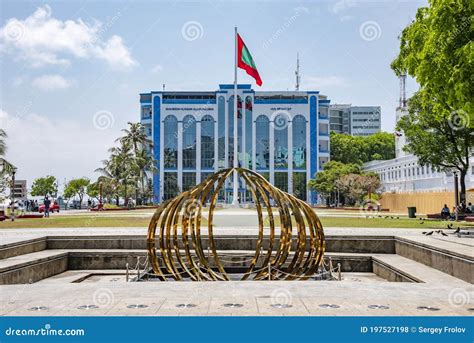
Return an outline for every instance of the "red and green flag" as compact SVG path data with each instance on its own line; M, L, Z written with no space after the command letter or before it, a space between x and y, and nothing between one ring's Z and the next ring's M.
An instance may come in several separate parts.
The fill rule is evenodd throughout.
M237 32L237 55L238 67L246 71L246 73L255 79L257 85L260 86L262 85L262 81L259 74L254 61L253 60L252 56L249 51L244 42Z

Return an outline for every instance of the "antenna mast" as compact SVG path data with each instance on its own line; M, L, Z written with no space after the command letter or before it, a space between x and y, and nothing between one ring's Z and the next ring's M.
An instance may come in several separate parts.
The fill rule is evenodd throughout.
M299 91L300 82L301 78L300 73L299 57L299 53L297 53L297 64L295 73L296 79L296 85L295 87L296 91Z
M404 72L400 75L399 80L400 78L400 93L399 104L399 108L406 108L406 102L407 104L406 95L406 76L407 76L406 72Z

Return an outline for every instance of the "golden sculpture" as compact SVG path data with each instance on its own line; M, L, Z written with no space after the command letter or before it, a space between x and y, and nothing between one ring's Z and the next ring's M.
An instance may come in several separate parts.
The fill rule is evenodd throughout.
M245 168L229 168L217 172L195 187L162 204L156 211L150 222L147 235L148 257L156 276L162 280L172 279L177 280L191 279L195 281L214 280L230 280L217 250L213 232L213 216L219 192L224 185L226 179L236 170L250 191L257 210L258 222L258 233L255 252L240 280L280 280L307 279L315 275L322 260L325 246L323 228L316 214L307 203L275 187L259 174ZM203 208L208 202L207 255L204 251L201 225ZM272 208L272 203L278 209L280 222L280 236L276 240L275 219ZM262 209L266 210L269 227L264 228L264 219ZM264 249L264 239L269 241ZM268 237L264 236L264 231L268 231ZM158 237L155 236L158 228Z

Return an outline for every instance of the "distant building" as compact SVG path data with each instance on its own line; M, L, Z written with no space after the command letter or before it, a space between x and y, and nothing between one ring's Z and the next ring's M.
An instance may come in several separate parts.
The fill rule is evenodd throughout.
M307 184L329 159L330 153L328 108L331 101L317 91L286 91L276 92L254 91L249 84L239 84L238 89L238 158L240 166L257 171L277 187L311 203L316 203L318 198L316 193L307 189ZM162 202L198 184L214 172L233 166L234 124L234 84L222 84L216 91L155 91L140 94L141 121L153 143L153 155L157 162L157 171L153 176L153 188L155 202ZM224 191L219 196L219 201L232 202L233 190L232 177L226 183ZM239 197L243 203L251 200L251 194L244 184L239 184Z
M27 181L25 180L15 180L14 187L14 198L17 200L26 200L27 198Z
M381 131L381 106L353 106L350 104L335 104L329 106L330 120L330 128L332 132L343 133L354 136L368 136Z

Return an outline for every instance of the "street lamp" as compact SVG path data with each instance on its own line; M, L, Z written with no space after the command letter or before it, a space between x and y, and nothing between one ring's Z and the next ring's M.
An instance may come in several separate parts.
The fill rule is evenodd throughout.
M454 176L454 187L455 205L455 220L458 221L458 215L459 203L458 184L458 175L456 171L453 172Z

